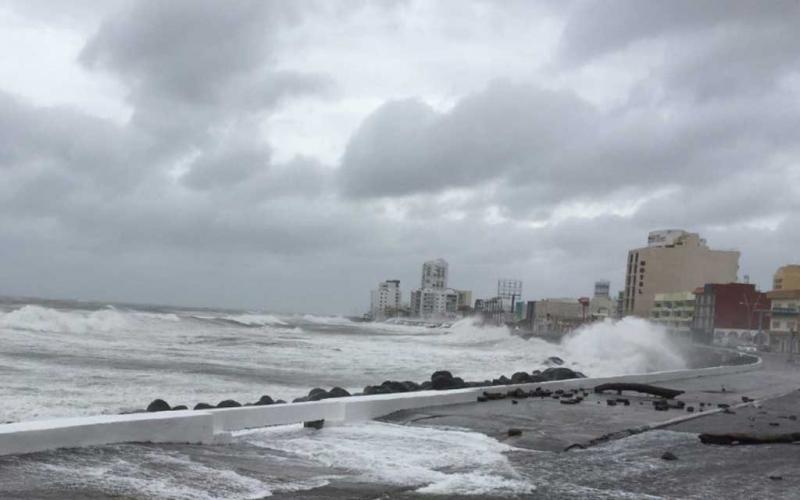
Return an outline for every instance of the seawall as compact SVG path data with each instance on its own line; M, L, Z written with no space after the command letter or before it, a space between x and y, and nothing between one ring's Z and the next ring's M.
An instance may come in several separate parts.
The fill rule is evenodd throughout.
M66 418L5 424L0 425L0 455L23 454L58 449L132 442L213 444L226 441L230 432L252 428L290 424L323 419L329 422L353 422L374 419L397 411L461 403L475 402L487 387L461 389L344 397L313 402L202 410L189 410L149 413ZM755 356L753 363L736 365L597 378L586 378L491 387L492 390L532 389L539 387L550 389L590 388L603 383L616 382L656 383L761 370L763 361Z

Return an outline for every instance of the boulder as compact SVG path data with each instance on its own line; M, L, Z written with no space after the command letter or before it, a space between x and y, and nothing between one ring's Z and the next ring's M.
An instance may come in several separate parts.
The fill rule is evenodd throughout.
M380 385L382 386L366 386L363 391L363 395L386 394L390 393L387 387Z
M185 405L179 405L172 408L172 411L175 411L188 410L188 407Z
M510 428L507 433L509 437L520 436L521 436L522 432L522 430L517 428Z
M167 402L161 399L155 399L147 406L146 411L151 412L168 411L172 409Z
M254 405L260 406L263 405L269 405L274 404L274 402L272 398L268 395L262 395L259 399Z
M297 403L308 402L309 400L307 396L302 397L294 398L292 401L292 403Z
M548 380L563 380L579 378L586 378L581 376L581 374L570 369L565 367L554 367L552 368L547 368L542 374Z
M411 381L405 381L401 383L406 387L407 392L411 392L418 391L421 389L420 385L415 382Z
M433 389L433 385L431 381L426 381L421 384L420 385L420 389L423 390L429 390Z
M528 373L520 371L513 374L510 381L514 384L519 384L526 383L530 382L531 377Z
M241 403L238 402L234 400L224 400L219 403L218 402L217 408L227 408L242 407Z
M672 461L677 460L677 456L672 453L668 451L666 452L665 452L661 455L661 459L668 461Z
M452 375L449 371L436 371L431 377L431 382L433 390L443 390L455 388L454 385L454 379ZM463 385L463 379L462 382Z
M387 380L382 383L381 386L387 389L387 393L401 393L408 392L408 388L403 382Z
M214 406L207 403L201 402L195 405L193 409L196 410L214 409Z
M338 386L333 388L328 392L328 397L331 398L347 397L352 395L348 392L348 391Z
M323 399L327 399L329 397L328 392L323 389L319 388L312 388L309 392L307 397L309 401L318 401Z

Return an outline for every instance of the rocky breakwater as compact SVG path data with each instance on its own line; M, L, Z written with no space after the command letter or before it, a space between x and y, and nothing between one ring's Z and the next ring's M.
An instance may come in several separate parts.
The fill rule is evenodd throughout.
M364 396L412 392L430 390L447 390L478 387L485 387L554 381L581 378L585 378L584 374L563 366L564 361L557 357L551 357L543 362L550 367L543 370L535 370L531 372L517 371L509 377L505 375L489 380L477 381L466 381L447 370L435 371L428 380L422 382L386 380L376 385L367 385L362 392L352 394L341 387L334 387L329 390L314 387L304 396L294 398L291 403L298 403L353 396ZM202 410L220 408L231 408L245 406L259 406L277 404L288 404L283 400L274 400L268 395L263 395L256 402L243 403L229 399L224 400L215 405L203 402L195 404L193 410ZM145 410L137 410L150 412L184 410L189 408L185 405L171 406L162 399L154 399Z

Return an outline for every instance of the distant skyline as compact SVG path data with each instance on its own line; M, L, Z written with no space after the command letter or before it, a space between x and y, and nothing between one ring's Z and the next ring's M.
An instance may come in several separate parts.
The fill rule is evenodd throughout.
M526 298L591 295L595 279L609 279L614 294L622 287L627 249L646 245L648 231L674 227L700 233L712 248L741 250L740 274L766 291L778 266L800 261L800 140L800 4L794 1L684 0L551 1L212 1L208 0L86 1L7 0L0 3L0 294L284 311L355 314L369 309L369 291L385 279L400 279L404 297L417 285L423 261L442 257L449 262L451 287L472 290L475 298L493 296L498 277L524 280Z

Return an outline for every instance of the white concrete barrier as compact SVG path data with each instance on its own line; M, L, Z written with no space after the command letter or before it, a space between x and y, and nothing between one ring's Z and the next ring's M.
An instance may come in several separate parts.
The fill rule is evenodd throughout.
M214 438L213 416L206 412L176 411L167 412L67 418L6 424L0 425L0 455L22 454L55 449L130 442L175 443L212 443Z
M610 377L574 379L558 381L448 390L347 397L313 402L191 411L193 410L71 418L4 424L0 425L0 455L20 454L64 448L133 442L172 443L211 443L222 440L232 431L324 419L333 422L350 422L377 418L402 410L472 402L485 391L505 391L521 388L528 390L538 387L551 389L590 388L603 383L625 382L655 383L752 371L764 368L760 357L756 363L750 364Z

